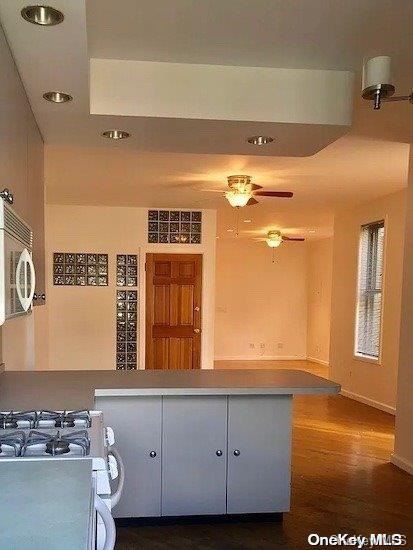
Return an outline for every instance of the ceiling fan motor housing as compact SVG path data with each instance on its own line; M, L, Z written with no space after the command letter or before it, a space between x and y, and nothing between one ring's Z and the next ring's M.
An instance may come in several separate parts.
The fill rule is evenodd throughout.
M228 182L228 186L232 189L242 192L252 192L251 185L251 176L245 175L232 175L227 178Z

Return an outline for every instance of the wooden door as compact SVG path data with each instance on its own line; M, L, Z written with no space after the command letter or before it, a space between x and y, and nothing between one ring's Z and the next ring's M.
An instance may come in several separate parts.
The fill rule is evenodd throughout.
M146 259L146 360L145 369L200 369L201 333L202 255L182 254L147 254Z
M227 396L163 396L162 466L162 516L226 514L226 471L227 419Z

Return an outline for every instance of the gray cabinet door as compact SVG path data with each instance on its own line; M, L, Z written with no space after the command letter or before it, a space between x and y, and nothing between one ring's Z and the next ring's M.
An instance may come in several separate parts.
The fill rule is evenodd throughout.
M162 495L162 516L218 514L226 514L226 455L227 433L227 400L225 396L193 397L189 396L179 397L163 397L163 436Z
M227 491L227 514L252 513L280 512L289 510L291 467L290 463L291 443L291 396L229 396L228 401L228 468Z
M115 517L147 517L160 516L161 510L161 436L162 414L162 398L157 396L139 397L105 397L96 397L96 408L103 411L105 425L110 426L115 430L116 446L123 459L125 468L125 482L121 500L112 512Z

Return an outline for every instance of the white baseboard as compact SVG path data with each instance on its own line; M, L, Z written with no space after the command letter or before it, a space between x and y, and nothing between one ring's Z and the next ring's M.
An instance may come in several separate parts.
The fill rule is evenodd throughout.
M394 415L396 414L396 408L388 405L369 398L355 393L342 388L341 391L341 395L378 409L391 414Z
M221 356L215 357L215 361L247 361L268 360L306 360L306 356L273 356L263 355L257 356L245 355L239 356Z
M390 459L391 463L407 472L412 475L413 475L413 463L408 462L408 461L401 457L393 453L392 453Z
M305 358L309 361L317 363L322 365L329 366L330 366L329 361L322 360L317 358L307 356L309 357Z

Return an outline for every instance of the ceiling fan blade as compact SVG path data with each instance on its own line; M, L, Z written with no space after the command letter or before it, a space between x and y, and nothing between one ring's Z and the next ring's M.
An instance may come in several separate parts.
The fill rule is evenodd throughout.
M246 206L252 206L258 204L259 200L258 202L255 198L251 197L247 203Z
M283 236L282 239L284 241L305 241L305 238L295 238Z
M258 191L254 194L258 196L276 197L285 198L289 198L293 197L293 193L292 192L280 191Z
M263 188L263 187L256 184L251 184L251 188L253 191L258 190Z

